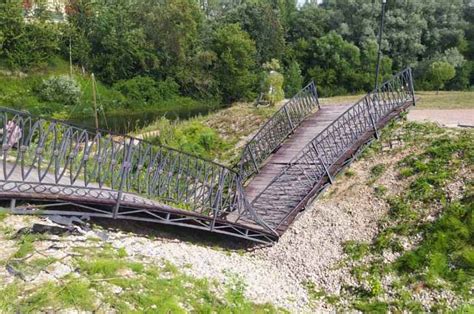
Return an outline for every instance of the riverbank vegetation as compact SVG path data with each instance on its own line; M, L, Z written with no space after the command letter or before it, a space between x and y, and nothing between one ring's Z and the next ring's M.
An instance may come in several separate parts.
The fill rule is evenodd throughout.
M69 1L64 8L64 21L54 23L50 22L59 14L40 1L26 1L15 0L0 4L0 67L4 69L1 79L0 104L66 118L72 110L90 117L92 97L90 74L95 73L100 107L104 112L181 111L205 112L211 107L224 106L236 101L253 100L263 91L265 99L274 99L277 95L270 95L268 83L277 80L289 98L305 82L316 80L321 97L364 92L373 89L373 74L377 57L377 36L380 3L359 0L350 2L326 0L319 4L309 3L298 7L295 0L246 2L179 0L158 2L147 0L121 0L116 2L81 0ZM473 84L472 58L474 51L472 21L474 13L469 1L417 1L408 2L390 1L387 6L386 29L382 45L382 79L407 66L414 68L417 89L434 89L469 90ZM71 75L81 90L78 108L69 107L61 98L38 97L37 92L49 75ZM73 64L72 72L68 64L70 58ZM271 71L279 73L269 73L268 64L272 64Z

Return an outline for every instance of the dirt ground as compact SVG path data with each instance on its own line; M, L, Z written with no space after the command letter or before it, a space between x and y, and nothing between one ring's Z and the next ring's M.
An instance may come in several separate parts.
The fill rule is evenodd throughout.
M455 109L449 110L431 109L427 109L421 110L411 109L408 115L408 121L429 121L441 124L441 125L449 127L474 127L474 109Z

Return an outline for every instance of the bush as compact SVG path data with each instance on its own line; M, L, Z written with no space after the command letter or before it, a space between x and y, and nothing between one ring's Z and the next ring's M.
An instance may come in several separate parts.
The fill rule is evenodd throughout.
M293 61L289 66L285 74L284 87L286 97L290 98L294 96L302 87L303 83L303 79L300 67L298 63L299 62Z
M179 95L179 85L172 79L167 79L163 81L157 81L149 77L138 76L128 80L120 81L114 85L114 89L120 92L130 100L130 101L144 105L149 105L158 103L162 101L169 100L175 98Z
M47 79L43 80L43 81L37 90L37 93L41 100L45 101L52 102L60 103L66 105L74 105L79 104L82 92L79 85L74 79L69 77L65 75L59 76L52 76Z

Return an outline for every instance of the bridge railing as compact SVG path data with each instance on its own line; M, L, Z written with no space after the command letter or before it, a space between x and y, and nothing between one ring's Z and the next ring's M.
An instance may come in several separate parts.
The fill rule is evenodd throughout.
M326 176L331 180L331 175L330 171L356 142L369 132L377 132L377 124L386 118L388 114L410 102L414 102L415 98L411 68L409 68L397 74L391 79L353 105L321 132L299 152L295 156L285 168L267 186L252 202L252 206L258 209L258 213L267 215L269 211L278 210L271 200L270 194L291 195L302 195L301 200L310 193L316 184ZM286 216L277 223L267 221L268 225L274 230L278 229L288 216L298 209L294 208L287 212ZM294 181L290 178L300 178Z
M275 113L258 131L246 145L243 150L238 166L239 171L244 182L254 174L258 173L262 165L272 152L279 147L282 143L316 107L319 107L319 103L316 85L312 82L300 91Z
M230 212L257 222L258 218L245 201L239 174L233 170L218 164L171 148L154 145L146 141L128 136L115 135L107 131L83 129L63 122L35 117L27 113L0 107L1 168L0 179L0 193L20 196L31 195L32 199L49 199L54 198L76 202L110 205L111 211L103 210L102 214L118 217L121 205L149 205L155 200L167 206L207 217L214 222L218 219L224 219Z

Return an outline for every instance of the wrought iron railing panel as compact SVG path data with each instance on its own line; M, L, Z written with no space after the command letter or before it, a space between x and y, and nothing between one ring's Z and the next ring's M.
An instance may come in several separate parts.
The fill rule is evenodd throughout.
M179 211L192 213L214 220L225 220L231 212L234 220L245 219L256 227L266 227L244 200L241 178L238 173L217 163L166 147L154 145L148 142L128 136L115 135L105 131L83 129L63 122L35 117L26 113L0 107L0 135L2 146L1 158L0 193L31 195L38 199L55 196L59 199L66 197L83 203L104 202L112 206L109 211L97 210L117 217L121 213L120 208L122 204L129 206L134 203L138 205L162 203Z
M315 108L319 106L317 91L315 84L312 81L292 98L283 106L264 124L247 144L244 148L239 162L238 167L240 173L244 182L250 177L258 172L260 168L265 161L299 125Z
M406 69L395 76L372 93L367 95L351 107L335 120L304 147L291 161L267 186L253 201L251 205L272 229L277 230L281 225L286 223L286 219L321 180L328 177L331 179L330 169L344 156L349 149L369 132L376 131L376 125L395 110L403 106L408 102L414 102L414 93L411 69Z

